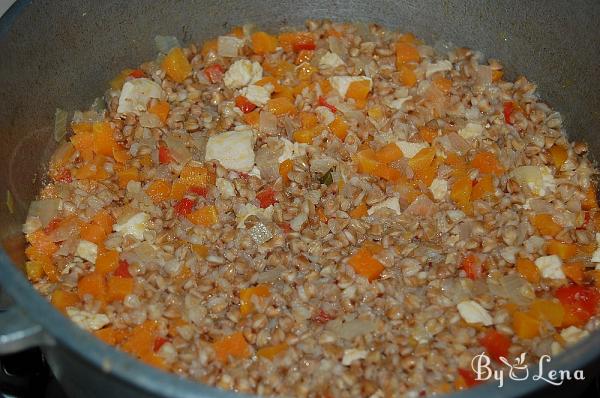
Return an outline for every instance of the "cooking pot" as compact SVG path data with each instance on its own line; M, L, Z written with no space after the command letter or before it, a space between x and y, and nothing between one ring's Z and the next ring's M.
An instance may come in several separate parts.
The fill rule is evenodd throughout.
M250 22L269 30L302 24L304 20L328 18L333 20L374 22L391 28L411 31L431 43L446 43L478 49L486 56L502 60L511 78L520 72L537 83L542 97L563 114L570 139L588 141L593 158L600 150L597 129L600 123L600 2L594 0L530 2L516 1L483 2L474 0L457 1L415 0L393 1L286 0L270 1L107 1L17 1L0 22L0 194L2 198L0 213L2 249L0 253L0 282L14 303L0 314L0 354L14 352L33 346L41 347L53 372L71 397L234 397L239 395L178 378L149 367L105 345L66 319L34 291L22 273L24 243L20 233L29 204L43 183L45 166L56 145L52 135L55 108L74 110L86 107L106 88L106 84L119 70L155 57L153 37L157 35L175 35L183 42L197 42L228 31L234 26ZM588 381L600 355L600 336L598 332L552 360L544 369L585 370ZM455 394L462 397L493 397L524 396L548 387L548 383L530 379L523 381L507 381L501 389L492 383ZM586 383L579 381L568 384L569 394L575 395ZM551 388L544 396L564 393L565 389Z

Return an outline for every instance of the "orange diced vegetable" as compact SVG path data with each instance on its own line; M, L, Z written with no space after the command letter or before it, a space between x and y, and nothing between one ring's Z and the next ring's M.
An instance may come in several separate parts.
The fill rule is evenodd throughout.
M505 335L493 329L489 329L486 333L479 341L481 345L485 347L486 351L491 358L499 362L500 357L508 358L508 351L511 345L510 339Z
M187 192L189 188L189 185L183 182L179 179L178 179L173 182L173 183L171 187L171 191L170 196L171 199L181 200Z
M169 53L163 60L160 67L164 70L168 77L178 83L182 83L192 72L192 68L182 49L178 47L172 49Z
M525 258L517 258L516 265L517 270L527 281L531 283L536 284L540 282L540 275L539 270L533 261Z
M395 182L399 181L404 177L403 173L398 170L384 164L380 164L372 173L373 175L384 179L387 181Z
M298 116L300 120L302 128L309 129L317 126L318 124L318 118L316 114L311 112L300 112L299 116Z
M122 188L126 188L129 181L139 181L140 179L139 172L136 168L132 167L130 167L123 170L117 172L117 176L119 185Z
M482 275L482 270L481 261L474 254L470 254L465 257L461 263L461 269L464 270L468 278L474 280L480 278Z
M240 109L244 114L249 113L256 109L257 107L256 105L248 100L248 98L242 95L240 95L235 98L235 103L236 107Z
M202 47L201 53L203 57L206 57L211 53L217 54L218 44L218 43L217 39L213 39L205 41Z
M452 87L452 82L450 79L444 78L438 78L433 80L433 85L436 87L445 94L449 93Z
M524 312L520 311L516 311L513 315L513 329L518 337L525 339L530 339L535 337L539 335L540 331L540 321L533 316L529 313Z
M98 122L93 124L92 128L93 136L93 140L94 152L99 155L106 156L113 156L113 149L116 145L113 135L113 130L108 122Z
M133 292L134 286L134 279L130 277L111 276L112 275L108 277L107 284L107 298L109 302L116 301L122 301L125 297Z
M171 184L164 180L158 179L160 180L154 180L146 190L147 195L152 199L154 203L159 203L163 201L168 200L170 196L172 187L171 188Z
M42 230L38 230L26 236L27 241L30 243L34 253L46 256L50 256L55 253L58 249L58 247L55 243L51 241L47 234ZM32 259L34 257L29 257Z
M265 107L266 110L277 116L280 116L289 114L293 114L296 112L296 108L290 99L285 97L279 97L277 98L270 99L267 103Z
M154 342L156 338L156 334L158 327L158 323L153 320L147 320L143 323L133 328L126 339L121 346L124 351L137 356L138 357L147 357L148 355L153 353Z
M590 186L586 192L585 198L584 199L581 203L582 209L585 210L590 210L598 207L598 204L596 194L596 190L595 186L591 185Z
M315 137L315 133L314 129L302 129L295 131L292 138L293 138L295 142L303 143L307 144L311 144L314 137Z
M375 158L375 152L371 149L365 149L358 152L356 156L358 163L358 171L362 173L372 174L379 166L380 168L380 164Z
M109 250L98 254L96 261L96 267L95 269L97 273L104 275L111 273L115 271L119 265L119 253L113 250Z
M494 196L495 190L492 175L487 174L480 178L472 188L471 197L471 201L486 199Z
M201 167L193 166L188 163L182 170L180 173L180 178L181 182L185 183L190 187L206 187L210 185L214 185L216 181L216 176L214 172L205 167Z
M80 278L78 282L77 291L78 296L83 299L85 295L89 295L100 301L104 301L106 297L106 283L103 275L96 273L91 273Z
M352 218L356 219L361 218L367 215L368 213L368 209L365 203L362 203L348 213Z
M250 355L250 347L241 332L237 332L231 335L223 337L217 340L213 344L217 359L223 363L226 363L230 357L241 359L248 358Z
M197 254L198 256L202 258L206 258L208 256L209 252L209 248L205 245L197 244L193 244L192 247L193 252Z
M290 171L292 171L293 167L293 163L291 159L287 159L280 163L279 168L279 173L282 177L282 181L285 183L289 182L289 178L288 175Z
M265 32L256 32L251 35L252 47L254 52L258 54L266 54L274 52L278 45L277 38Z
M555 327L560 327L563 322L565 312L563 306L558 302L552 300L540 299L535 299L531 304L531 313L537 317L538 319L542 319L547 321Z
M298 54L296 58L295 63L296 65L300 65L304 63L309 63L312 59L314 55L314 51L312 50L301 50Z
M374 258L369 250L365 248L361 248L351 257L349 258L348 262L352 267L356 273L365 277L370 281L375 279L384 271L384 266L378 260Z
M241 315L246 315L254 310L254 305L252 302L252 296L263 297L270 297L270 291L268 285L264 284L260 284L253 287L242 289L240 291L240 311Z
M561 232L563 228L558 223L554 222L551 214L537 214L531 217L530 216L530 221L537 230L541 235L554 236Z
M419 127L419 136L425 141L431 144L438 135L438 130L427 126L423 126Z
M218 217L216 207L212 205L201 207L186 216L190 222L194 224L203 226L208 227L217 223L218 221Z
M548 255L558 255L562 260L567 260L575 256L577 253L578 248L576 244L565 243L557 240L549 240L546 245L546 251Z
M459 208L464 209L468 208L470 204L470 198L472 190L472 182L469 178L465 176L456 179L452 185L450 194L450 198L454 201Z
M503 174L504 170L495 154L487 151L483 151L477 153L471 162L471 165L482 173L486 173L495 174L499 176Z
M368 80L364 79L364 80L353 81L349 86L346 92L345 97L354 99L358 103L367 99L369 93L371 88L371 84Z
M298 79L302 81L308 81L311 77L318 69L308 63L305 62L298 66L296 70ZM294 90L296 95L300 94L305 87L308 87L308 83L304 85L297 86Z
M408 164L415 173L418 173L426 170L430 166L434 159L435 155L435 149L431 147L425 148L421 150L412 158L408 160Z
M417 77L413 69L408 66L408 65L403 64L398 67L399 75L399 79L401 84L408 87L413 87L416 85L417 81Z
M581 286L584 282L585 276L585 265L581 262L573 262L563 265L563 270L566 276L571 280L577 284Z
M102 227L106 234L112 232L115 220L109 212L108 210L101 210L92 218L91 223Z
M51 300L51 304L56 308L62 312L65 312L66 308L74 306L78 304L80 300L77 294L72 292L61 289L57 289L52 293Z
M245 113L242 117L245 123L251 126L257 127L259 125L260 117L260 111L258 110L254 110L254 111L247 113Z
M407 63L414 62L419 62L421 57L416 47L410 43L402 42L398 42L396 45L396 65L398 69L403 65Z
M376 150L375 157L377 161L384 163L390 163L397 160L401 159L403 156L402 152L398 146L394 143L389 143L377 151Z
M280 34L278 38L281 46L286 52L292 52L290 51L299 52L302 50L315 50L316 46L314 42L314 39L310 33L304 32L286 32Z
M557 169L560 169L561 167L566 161L568 157L568 153L567 149L563 146L562 145L554 144L548 151L554 164Z
M41 262L37 261L33 260L35 261L27 261L25 264L25 269L27 277L30 281L35 282L39 280L43 277L44 273L43 266Z
M336 116L333 122L330 123L328 127L331 132L342 141L344 140L347 134L349 127L348 125L345 121L341 116Z
M109 326L102 329L93 332L95 336L101 340L105 343L110 345L114 345L118 344L127 337L127 333L125 329L117 329L111 326Z
M149 108L148 107L148 112L152 113L159 117L163 124L166 123L170 109L170 104L166 101L157 101L154 105Z
M94 137L91 131L91 123L76 123L71 126L75 134L71 137L70 141L75 149L79 152L79 154L84 161L91 161L93 157L94 147ZM87 130L89 126L89 132Z
M281 343L283 344L278 344L276 345L263 347L258 350L257 351L257 356L269 359L269 360L273 360L276 356L284 352L288 349L288 345L285 343Z
M97 245L101 245L105 241L107 234L102 226L95 224L91 223L82 226L80 234L81 239L94 243Z
M504 74L505 73L501 70L492 70L492 80L493 82L497 82L501 80Z

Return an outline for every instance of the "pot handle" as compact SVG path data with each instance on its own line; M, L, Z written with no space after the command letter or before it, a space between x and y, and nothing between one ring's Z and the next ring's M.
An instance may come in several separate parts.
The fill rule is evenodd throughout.
M14 306L12 306L7 309L0 312L0 355L16 353L23 350L41 345L45 342L45 336L42 327L32 322L21 310Z

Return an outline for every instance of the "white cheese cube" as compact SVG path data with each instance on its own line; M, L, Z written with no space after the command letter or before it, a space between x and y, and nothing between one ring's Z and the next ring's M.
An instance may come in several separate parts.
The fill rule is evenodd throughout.
M365 76L334 76L329 78L329 83L330 81L332 87L338 92L340 96L345 97L348 89L351 83L359 81L367 80L369 83L369 89L373 88L372 87L372 79Z
M244 46L244 40L233 36L219 36L217 40L217 52L219 56L224 57L238 57L240 49Z
M484 309L481 305L476 302L471 300L467 300L457 304L457 308L461 316L467 323L471 324L476 323L480 323L486 326L493 324L493 320L488 311Z
M377 203L368 209L368 215L372 215L377 211L384 208L393 210L397 215L401 215L401 211L399 203L399 198L397 197L391 197L381 202Z
M562 262L560 258L556 255L546 256L540 257L535 260L535 264L540 271L542 277L550 279L565 279L565 275L562 269Z
M140 241L144 239L144 231L146 230L148 221L150 220L150 216L146 213L140 212L131 216L125 220L123 220L119 223L113 225L113 230L122 234L123 235L131 235L136 239Z
M151 98L161 98L162 92L161 86L155 82L147 78L137 78L125 82L122 88L119 100L117 111L119 113L134 113L138 115L147 110L147 105Z
M421 150L429 147L430 146L426 143L419 142L417 143L405 141L396 141L396 145L400 148L404 157L409 159L414 157Z
M252 103L258 106L264 106L270 99L270 92L263 87L251 84L241 90L241 94L245 97Z
M250 130L241 130L239 131L232 131L226 132L209 137L206 147L206 160L218 160L223 167L236 171L247 172L251 171L254 165L255 155L253 148L254 146L254 133Z
M319 68L322 69L326 69L335 68L346 64L344 62L338 54L331 52L327 52L327 53L323 55L319 61Z
M80 240L76 249L76 255L81 258L92 263L96 262L97 255L98 253L98 249L97 245L93 243L86 240Z
M436 201L440 201L444 200L447 194L448 190L448 181L443 179L435 178L432 182L429 188L430 188L434 198Z
M224 75L223 80L226 87L235 89L236 88L240 88L256 82L261 79L263 75L263 71L262 67L258 62L245 59L241 59L232 64Z

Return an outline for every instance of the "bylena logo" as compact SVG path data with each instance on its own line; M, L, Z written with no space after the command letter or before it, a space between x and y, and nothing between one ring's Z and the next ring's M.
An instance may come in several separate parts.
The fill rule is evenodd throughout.
M521 353L519 357L515 358L514 363L510 363L507 358L500 356L499 361L506 366L506 369L492 369L490 358L483 352L474 357L471 363L472 368L478 381L496 380L499 388L503 387L505 378L518 381L526 380L530 378L535 381L543 381L555 386L562 385L564 381L571 380L583 380L585 379L583 370L576 370L572 372L568 370L549 370L545 369L552 358L548 355L542 355L539 359L536 369L533 363L529 368L526 363L526 353Z

